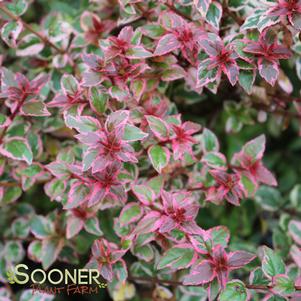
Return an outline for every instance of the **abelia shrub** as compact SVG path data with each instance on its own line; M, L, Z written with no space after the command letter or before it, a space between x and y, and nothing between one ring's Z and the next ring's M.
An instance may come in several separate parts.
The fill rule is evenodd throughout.
M121 0L112 2L104 0L82 1L0 0L0 99L2 103L0 114L0 258L0 300L69 300L73 296L57 296L32 292L29 288L14 284L13 267L20 263L49 270L54 267L97 269L106 289L99 296L85 295L86 300L95 299L121 301L130 300L229 301L270 301L301 300L301 199L300 166L301 100L300 96L301 64L301 2L286 0L273 1L169 0L155 1Z

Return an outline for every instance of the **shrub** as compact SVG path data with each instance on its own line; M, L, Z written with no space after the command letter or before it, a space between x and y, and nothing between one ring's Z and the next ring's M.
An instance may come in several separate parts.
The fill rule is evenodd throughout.
M43 294L32 297L29 287L16 288L13 267L25 261L31 267L86 268L98 270L113 300L178 300L182 301L207 300L266 300L301 300L301 234L300 137L301 99L299 95L301 72L300 46L301 4L298 0L258 1L165 0L159 1L105 0L83 1L8 0L0 1L1 55L0 97L3 102L0 115L0 237L0 279L5 285L0 291L0 300L50 300L58 297Z

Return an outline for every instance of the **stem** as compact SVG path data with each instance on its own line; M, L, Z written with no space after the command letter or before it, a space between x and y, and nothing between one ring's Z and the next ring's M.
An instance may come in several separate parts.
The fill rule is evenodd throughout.
M32 33L34 34L41 39L44 43L48 45L54 49L58 52L62 54L66 53L64 52L66 51L58 47L53 43L45 36L38 32L30 25L23 21L20 17L16 16L9 11L3 4L0 4L0 11L4 12L5 14L13 20L17 22L21 22L24 27Z
M265 111L265 112L281 116L286 117L301 119L301 115L298 113L282 110L279 109L271 110L268 106L260 104L255 104L257 105L253 105L253 107L259 110Z
M0 182L0 187L14 187L21 186L21 184L17 182Z
M244 20L237 15L228 8L227 5L224 5L223 8L224 13L229 16L240 26L244 23Z
M142 282L154 284L166 284L172 286L184 286L184 284L183 283L179 281L165 280L156 278L146 277L139 277L130 276L128 279L135 282ZM256 290L269 290L273 288L273 286L271 285L255 285L245 284L245 285L247 289ZM301 291L301 286L295 286L295 290L297 291Z
M173 4L165 3L165 4L170 10L179 15L183 18L190 22L193 20L188 16L184 14L176 8L175 7Z

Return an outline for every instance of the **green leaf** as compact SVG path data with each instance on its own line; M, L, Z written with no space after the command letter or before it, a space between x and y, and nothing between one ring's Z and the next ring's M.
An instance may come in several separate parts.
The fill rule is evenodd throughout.
M2 146L0 148L0 153L3 155L12 159L18 160L22 160L30 164L32 163L33 157L32 152L28 143L25 139L17 137L13 138L11 138L4 142Z
M240 70L239 75L239 83L242 88L247 92L245 93L251 94L253 85L255 80L256 74L253 70Z
M14 237L19 238L25 238L28 236L30 229L30 225L27 219L23 218L24 217L20 217L13 221L11 228Z
M289 278L288 276L284 275L277 275L273 280L274 285L273 290L274 291L281 296L291 294L295 292L295 286L294 281Z
M212 2L210 5L206 15L206 19L214 28L219 29L219 25L222 15L222 6L217 2Z
M157 137L162 140L167 139L169 136L169 131L167 123L162 120L162 119L149 115L147 116L146 117L147 121L150 128L156 137Z
M68 94L72 95L77 92L79 85L78 81L76 79L73 75L67 74L65 74L61 79L61 86L65 93Z
M21 109L22 114L26 116L49 116L50 114L46 106L42 101L36 100L30 100L23 105Z
M189 267L193 259L194 255L194 249L190 248L186 245L184 246L175 246L168 250L161 258L158 263L157 269L161 269L168 268L177 269L181 269Z
M210 167L217 169L226 169L227 164L225 156L223 154L216 152L209 152L204 155L202 159L202 162L204 162Z
M248 197L254 196L254 194L257 188L257 186L253 179L250 176L246 174L242 174L241 177L241 183L244 189L247 193Z
M1 29L1 36L3 40L8 46L12 48L16 48L17 46L16 40L21 32L23 28L23 26L22 22L18 21L13 21L6 23Z
M46 239L42 241L42 250L41 259L43 268L46 270L54 263L58 256L64 245L64 241L61 239Z
M119 216L121 226L122 225L126 225L130 223L132 223L136 221L142 216L143 212L141 206L137 203L128 203L123 209L120 214L120 218Z
M281 196L279 191L276 189L272 187L266 186L261 186L257 191L255 195L255 199L261 207L262 206L265 210L270 211L277 211L283 203L284 201Z
M231 281L226 284L226 288L222 291L219 297L219 301L245 301L249 298L248 297L247 291L245 285L242 281L238 280L235 280Z
M285 265L281 257L277 254L271 249L267 247L263 247L264 257L263 255L262 265L262 269L265 274L270 277L273 277L279 274L284 274L285 272Z
M288 225L289 233L293 239L297 244L301 245L301 221L291 220Z
M147 205L152 203L153 202L155 198L155 194L153 190L149 187L145 185L133 185L132 188L133 191L137 197L142 203Z
M89 99L93 109L98 113L101 114L105 112L107 103L109 98L108 94L106 94L95 87L92 87L89 92Z
M258 23L260 18L264 13L267 10L263 9L257 9L251 14L246 19L244 23L241 28L241 30L244 30L257 28Z
M301 184L296 184L292 190L291 189L290 196L290 201L291 203L296 209L301 210Z
M153 145L155 146L151 146L148 150L148 155L151 162L153 166L158 172L159 173L161 173L162 169L168 165L170 157L170 153L168 149L165 147L164 147L157 145Z
M230 238L230 234L229 229L223 226L218 226L213 228L212 227L211 236L213 243L214 246L219 245L224 246L222 247L227 247Z
M125 127L124 132L123 140L128 141L135 141L142 140L148 136L148 134L144 132L137 127L136 126L127 124Z
M85 221L85 225L84 226L86 231L94 235L101 236L103 235L103 232L100 230L98 218L96 217L92 217L94 218L90 218Z
M36 241L32 241L28 247L28 257L32 260L36 262L39 262L42 255L42 241L38 240L34 240Z
M250 284L255 285L264 285L264 286L269 284L270 282L270 280L266 278L261 268L257 268L253 271L252 272L250 278Z
M219 144L218 140L216 136L213 132L208 129L205 128L202 135L202 139L201 139L203 151L206 153L209 152L218 151L219 149Z
M25 254L23 247L20 241L10 241L5 244L4 251L6 261L10 262L11 263L17 263L21 262Z
M20 15L24 14L28 6L28 4L26 0L12 0L14 1L9 1L12 3L7 3L6 6L9 11L16 16L20 16Z
M55 232L54 226L52 222L44 216L37 215L33 217L30 224L32 233L34 234L34 236L40 239L43 239L52 236Z
M17 187L9 187L5 189L3 197L1 201L1 203L6 204L12 203L18 199L22 194L22 189L20 187L16 186Z
M45 185L45 191L48 196L53 200L54 200L61 196L64 192L66 188L66 185L64 181L60 179L55 178L49 182Z

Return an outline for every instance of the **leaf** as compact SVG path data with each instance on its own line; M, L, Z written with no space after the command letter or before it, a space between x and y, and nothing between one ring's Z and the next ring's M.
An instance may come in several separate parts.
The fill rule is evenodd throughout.
M288 228L290 236L291 235L295 242L301 246L301 223L300 221L292 220L289 223Z
M51 236L55 233L54 225L53 224L50 220L45 217L40 215L37 215L33 217L30 223L31 232L33 233L36 238L42 239L47 238Z
M291 294L295 292L295 286L294 281L289 278L288 276L284 275L276 275L273 279L273 292L282 296Z
M243 25L242 25L240 29L241 31L251 29L257 28L258 23L260 19L260 18L266 10L264 9L257 9L251 14L247 17Z
M153 166L159 174L160 172L161 174L162 169L168 165L170 158L170 154L169 150L165 147L164 147L157 145L153 145L155 146L151 146L148 150L148 155L151 162Z
M126 52L126 56L131 59L139 59L148 58L152 56L152 53L148 51L141 46L134 46L127 50Z
M105 112L107 103L109 99L109 95L107 94L95 87L91 87L89 91L89 99L91 106L97 113L101 114Z
M60 198L65 191L66 189L66 182L60 179L55 178L53 179L47 183L46 184L44 188L45 190L46 195L50 197L52 199L50 200L55 200L58 198Z
M245 192L248 197L253 197L258 187L257 183L247 174L241 174L241 178L240 181ZM261 199L262 200L257 199L259 203L260 202L262 204L264 203L265 205L261 205L266 208L266 205L265 201Z
M254 162L262 158L265 148L266 140L265 135L261 135L251 140L244 145L242 150L243 154L247 155L248 156L254 161L251 162Z
M79 84L75 77L72 75L68 74L64 74L61 79L61 87L65 95L74 95L79 89Z
M9 125L10 122L6 115L0 113L0 128L7 127L5 126Z
M143 211L141 207L138 203L135 203L131 202L133 203L128 203L122 210L119 216L120 223L122 226L127 225L131 223L135 222L140 219L143 214Z
M202 135L201 140L202 146L204 153L211 152L217 152L219 149L219 143L217 138L215 134L210 130L205 128Z
M210 5L206 15L206 19L214 28L219 29L219 24L222 17L222 14L223 12L221 4L217 2L212 2Z
M28 247L27 253L28 251L28 257L32 260L36 262L39 262L42 254L42 241L38 240L33 240Z
M204 260L196 266L192 268L190 274L186 275L183 280L183 284L186 285L202 285L212 281L216 275L211 265L211 264L208 260Z
M56 260L64 245L64 240L60 239L56 239L54 238L52 239L46 239L42 241L42 249L41 260L43 268L43 269L47 270Z
M99 223L99 221L97 217L93 217L86 220L85 223L84 227L87 232L93 234L93 235L102 236L103 234L103 233L100 228Z
M218 227L211 228L210 231L212 241L214 246L220 245L224 247L227 247L230 237L230 233L227 227L223 226L216 226Z
M137 127L136 126L127 124L125 127L124 132L123 140L130 142L142 140L148 136L148 134L144 132Z
M151 115L150 115L145 116L145 117L151 130L155 136L159 139L163 141L169 138L169 127L167 123L163 120L162 119Z
M64 208L66 209L70 209L78 207L81 204L87 200L87 197L90 193L90 188L82 183L80 182L76 182L74 183L73 183L70 190L68 194L68 199L67 203Z
M19 21L13 21L6 23L1 29L1 36L3 40L8 46L12 48L16 48L18 46L17 45L16 41L23 29L23 23Z
M258 67L259 73L270 85L274 86L277 79L279 75L279 67L276 61L260 60L259 58L258 63Z
M31 100L26 102L21 108L21 113L26 116L49 116L51 115L46 106L43 102L35 99L33 99Z
M256 77L256 72L255 74L254 70L240 70L239 75L239 83L242 88L249 94L251 94L253 85Z
M161 56L173 51L181 47L181 43L179 42L175 36L175 35L170 33L163 36L159 41L155 50L154 55L157 56Z
M271 249L267 247L263 247L264 257L263 255L262 265L262 269L265 274L269 277L273 277L279 274L284 274L285 272L285 266L283 261L279 255L277 254Z
M226 170L227 168L227 162L225 157L222 153L216 152L208 152L203 156L202 161L210 167L216 169Z
M210 68L206 68L211 64L211 60L209 59L202 61L199 65L197 73L197 80L198 78L197 85L198 87L202 87L208 85L208 84L216 82L219 76L219 69L218 67Z
M202 16L206 16L207 12L212 1L213 0L193 0L194 4L201 14Z
M290 254L293 259L299 268L301 268L301 249L295 245L292 245L291 249L290 250Z
M283 203L284 201L281 196L279 190L276 189L268 186L263 185L258 189L255 195L255 198L256 202L266 210L271 211L273 212L278 210Z
M5 156L12 159L18 160L22 160L28 163L29 164L31 164L33 159L33 155L30 147L27 141L23 138L17 137L13 137L15 138L10 138L5 141L0 147L0 153Z
M72 116L71 114L67 114L69 115L66 115L66 125L70 128L75 128L78 132L83 133L95 132L96 131L100 128L100 125L97 119L94 118L89 116Z
M294 207L295 208L299 210L301 209L301 184L296 184L292 190L291 189L290 196L290 201L291 203Z
M20 16L20 15L24 14L27 9L28 5L28 2L25 0L13 0L6 4L6 8L13 14L16 16Z
M171 269L177 269L175 270L187 268L192 265L194 257L194 249L187 244L183 244L185 245L178 245L173 247L166 252L160 259L157 266L158 269L170 268Z
M25 253L21 242L19 241L9 241L5 244L4 251L5 257L6 261L7 261L11 263L18 263L22 261L24 257Z
M22 56L20 57L27 56L33 56L38 54L43 50L44 46L44 45L40 39L36 36L33 34L29 34L22 38L18 44L18 47L16 51L17 56Z
M14 236L14 237L19 238L25 238L28 236L30 229L30 225L27 219L22 217L18 217L12 224L11 229Z
M145 185L133 185L132 188L133 191L136 196L140 202L141 202L145 205L150 205L154 201L156 196L153 190L149 187Z
M226 284L226 288L222 291L219 297L219 301L230 301L228 300L235 301L245 301L249 298L248 297L247 291L245 285L242 281L238 280L234 280L232 281L231 281Z
M257 268L251 272L250 277L250 284L255 285L265 285L263 286L269 285L270 281L270 280L266 278L261 268L257 267L259 268Z

